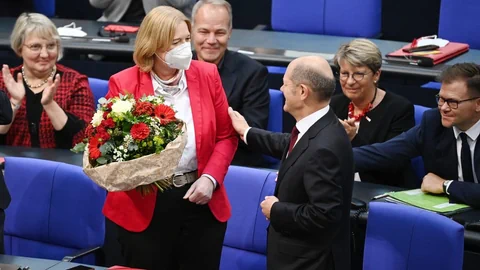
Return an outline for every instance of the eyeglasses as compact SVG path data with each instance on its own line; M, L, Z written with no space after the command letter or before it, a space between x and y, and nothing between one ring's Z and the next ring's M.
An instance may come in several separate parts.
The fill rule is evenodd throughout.
M350 76L351 76L354 81L358 82L364 79L365 76L373 72L368 72L364 73L358 72L353 73L350 75L351 74L346 72L342 72L340 73L339 74L339 79L342 81L347 81Z
M459 101L452 99L445 99L441 97L441 96L437 94L435 97L438 105L438 107L442 107L444 103L447 103L447 106L452 109L457 109L459 104L465 102L474 100L480 98L480 97L475 97L463 100L457 100Z
M57 43L51 43L43 45L39 43L36 43L32 44L28 44L30 45L24 44L24 46L28 48L33 52L40 53L44 46L48 52L52 52L56 51L57 47Z

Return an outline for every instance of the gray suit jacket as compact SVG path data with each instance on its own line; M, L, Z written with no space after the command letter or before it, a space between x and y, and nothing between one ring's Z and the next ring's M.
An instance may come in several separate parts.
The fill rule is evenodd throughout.
M94 0L89 0L91 5L96 8L104 9L103 16L97 20L100 21L106 21L117 22L121 20L130 5L132 0ZM181 11L190 19L193 6L197 0L142 0L145 12L147 13L154 8L158 6L171 6ZM138 0L133 0L134 1L140 1Z

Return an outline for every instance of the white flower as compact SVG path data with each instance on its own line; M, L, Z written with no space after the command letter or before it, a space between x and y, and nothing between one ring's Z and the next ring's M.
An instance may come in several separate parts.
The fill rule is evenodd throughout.
M122 114L127 112L131 110L133 105L130 101L119 100L113 104L112 107L112 112L118 114Z
M104 119L103 118L103 111L100 110L96 112L93 117L91 121L92 126L95 127L99 126Z

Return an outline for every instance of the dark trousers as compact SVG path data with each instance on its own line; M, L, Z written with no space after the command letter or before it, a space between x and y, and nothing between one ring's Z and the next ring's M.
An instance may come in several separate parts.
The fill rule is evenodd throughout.
M4 210L2 209L0 209L0 254L4 254L4 223L5 217Z
M174 188L158 193L153 217L151 223L144 232L137 233L127 231L118 225L118 237L127 265L132 267L156 270L163 270L178 269L187 270L191 269L214 270L219 269L220 259L226 227L226 223L219 222L213 215L207 205L198 205L182 199L190 185L179 188Z

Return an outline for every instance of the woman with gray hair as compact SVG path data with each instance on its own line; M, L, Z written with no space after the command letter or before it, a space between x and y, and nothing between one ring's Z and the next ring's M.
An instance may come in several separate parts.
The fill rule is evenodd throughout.
M13 112L11 124L0 125L0 144L19 146L50 148L70 148L76 143L82 141L84 128L91 119L95 110L92 91L89 86L87 76L56 63L62 57L62 52L59 35L55 26L46 16L36 13L22 13L16 21L11 37L11 47L19 57L23 58L23 64L10 70L7 65L3 65L0 81L0 91L7 92Z
M387 141L414 126L414 107L408 100L391 92L387 92L377 86L381 72L382 58L381 53L374 43L366 39L355 39L350 42L341 46L334 57L334 63L338 70L338 77L343 93L332 97L330 104L343 125L354 147ZM373 167L372 172L356 175L356 180L396 186L412 187L414 178L412 169L389 173L375 172ZM409 167L410 163L404 166ZM408 171L407 175L403 174Z

